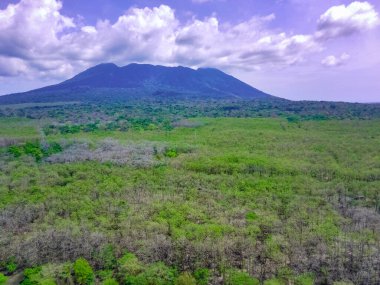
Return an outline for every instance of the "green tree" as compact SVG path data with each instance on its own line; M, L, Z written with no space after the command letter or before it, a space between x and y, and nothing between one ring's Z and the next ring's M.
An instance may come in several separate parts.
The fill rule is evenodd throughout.
M75 261L73 267L75 278L77 283L81 285L90 285L94 283L94 273L92 268L86 259L82 258L80 258Z
M114 248L112 245L108 244L100 251L99 258L103 268L106 269L112 269L116 267L117 263L117 261L114 252Z
M125 253L118 261L119 272L123 275L126 276L135 276L143 272L144 268L138 259L134 254L130 253Z
M163 263L162 262L158 262L151 265L142 273L138 275L136 279L134 279L134 283L130 283L130 284L137 285L168 285L174 284L174 280L176 279L177 274L176 270L167 266Z
M40 283L38 282L40 279L42 267L38 266L39 267L27 268L23 271L24 279L21 283L21 285L35 285Z
M33 156L38 161L42 159L44 155L42 150L39 144L40 143L36 143L28 142L24 145L24 150L25 154L27 154Z

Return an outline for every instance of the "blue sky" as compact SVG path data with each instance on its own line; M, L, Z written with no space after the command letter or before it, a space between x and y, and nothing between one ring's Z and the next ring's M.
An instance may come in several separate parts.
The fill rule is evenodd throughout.
M257 88L274 95L295 100L326 100L360 102L380 102L380 22L379 18L380 0L362 1L320 0L175 0L160 1L156 0L90 0L0 0L0 94L22 91L60 82L93 65L104 62L113 62L119 65L125 65L132 62L148 63L174 66L181 65L192 67L215 67L233 75Z

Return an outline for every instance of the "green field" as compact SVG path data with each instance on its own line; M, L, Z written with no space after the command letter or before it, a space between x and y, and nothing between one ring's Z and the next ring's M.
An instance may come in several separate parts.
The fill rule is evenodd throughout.
M266 284L379 284L380 228L380 120L354 120L292 121L285 118L193 118L187 127L117 130L97 129L89 132L57 133L43 135L41 120L0 118L0 139L21 138L28 144L5 145L1 148L0 169L0 271L11 278L23 271L24 284L116 284ZM41 145L31 143L37 139Z
M38 129L36 124L37 123L27 119L17 118L4 118L0 120L0 138L4 139L19 138L30 139L37 138L38 140Z

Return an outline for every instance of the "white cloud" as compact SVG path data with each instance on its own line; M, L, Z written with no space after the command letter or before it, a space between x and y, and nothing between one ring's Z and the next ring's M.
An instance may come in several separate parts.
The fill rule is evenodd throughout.
M90 34L93 34L97 32L96 28L92 26L83 26L81 29L82 32Z
M39 49L43 49L45 51L49 49L53 50L59 43L58 34L69 28L74 28L75 25L72 19L62 15L58 12L61 8L62 4L54 0L24 0L15 5L10 4L5 10L0 10L0 53L4 55L14 56L22 58L33 58L40 55Z
M346 63L347 61L350 57L347 53L344 53L337 57L333 55L328 56L324 58L321 62L322 65L326 67L333 67L340 66Z
M0 54L3 58L2 62L7 62L7 69L13 71L8 74L18 75L21 73L27 73L36 62L52 62L57 61L61 57L55 52L61 48L61 41L58 35L71 28L75 28L74 21L70 18L64 16L57 12L61 9L62 4L54 0L24 0L19 3L14 5L12 4L8 5L6 9L0 11ZM0 73L4 75L4 67L0 69Z
M255 17L234 25L219 22L216 16L200 20L195 18L186 23L181 23L177 18L173 9L165 5L152 8L130 8L113 23L107 20L98 21L96 25L90 26L77 23L72 19L61 14L62 3L56 0L21 0L18 4L10 5L0 11L0 76L16 76L26 74L40 78L65 78L85 68L101 62L114 62L121 65L131 62L145 62L168 65L210 66L228 69L254 70L277 69L302 63L312 54L322 50L324 39L371 28L376 25L377 15L372 6L365 2L355 2L347 6L335 6L322 15L318 23L317 35L288 33L268 28L268 23L276 19L274 14L262 17ZM330 62L337 63L344 59L335 57L327 60L325 65Z
M141 9L135 8L130 9L113 24L108 21L99 21L96 26L87 26L78 31L67 34L61 38L62 45L70 48L65 48L61 51L63 56L69 59L88 62L89 64L104 61L114 61L120 63L131 61L137 61L150 60L161 61L171 56L174 47L175 37L175 31L178 25L178 22L174 15L174 11L169 7L163 5L152 9L148 8Z
M329 9L319 18L318 25L317 38L329 39L332 38L349 35L371 29L379 24L378 14L370 3L366 2L358 2L356 1L346 6L344 5L334 6Z

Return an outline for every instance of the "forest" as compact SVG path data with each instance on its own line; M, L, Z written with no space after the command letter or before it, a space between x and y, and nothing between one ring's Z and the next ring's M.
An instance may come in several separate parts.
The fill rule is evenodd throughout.
M199 285L214 284L243 285L380 284L380 105L325 102L293 102L285 100L219 101L176 100L160 98L108 104L71 102L0 105L0 284L45 285L77 284L132 285Z

